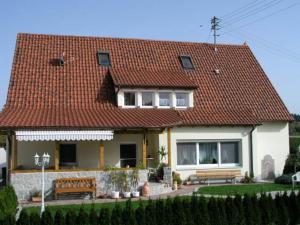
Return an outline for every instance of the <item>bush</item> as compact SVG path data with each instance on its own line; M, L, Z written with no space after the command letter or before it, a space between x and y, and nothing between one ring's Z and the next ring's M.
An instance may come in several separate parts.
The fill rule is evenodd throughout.
M54 224L57 225L65 225L65 219L63 214L61 210L60 209L56 211L54 220Z
M36 212L34 212L30 214L30 225L40 225L41 222L39 214ZM63 225L64 223L63 224L55 223L55 225Z
M7 217L11 216L15 216L16 210L18 204L18 200L14 190L12 186L7 186L1 191L0 192L0 221Z
M275 183L280 184L292 184L292 174L285 174L281 176L275 178Z
M300 157L296 154L289 154L288 158L286 160L283 172L283 174L293 174L297 172L298 171L300 171Z
M98 225L109 225L111 220L110 219L110 213L109 209L105 207L106 208L102 208L100 212L99 218Z
M43 213L41 219L41 225L54 225L54 223L52 215L50 211L46 208L46 209Z
M158 180L163 180L164 174L164 167L167 167L167 164L163 163L160 163L158 167L156 172L157 180L160 181Z
M26 210L22 210L19 217L18 222L17 220L17 225L30 225L30 219Z
M173 182L177 182L177 184L179 187L182 183L182 179L180 178L180 174L175 172L172 172L172 176Z

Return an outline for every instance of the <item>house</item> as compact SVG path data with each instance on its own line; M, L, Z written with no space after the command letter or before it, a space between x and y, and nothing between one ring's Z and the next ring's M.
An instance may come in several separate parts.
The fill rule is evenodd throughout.
M168 154L164 159L172 171L177 171L183 180L200 169L218 169L239 168L243 175L246 171L259 179L281 174L289 149L288 122L293 119L263 70L247 45L238 45L218 44L215 49L212 44L166 41L49 35L27 34L18 34L7 101L0 117L0 129L8 135L7 142L9 151L9 179L16 189L19 199L28 198L29 191L40 186L40 168L35 167L33 158L35 154L49 153L51 157L50 164L46 171L46 189L51 190L54 180L59 177L71 177L92 176L97 178L97 185L103 188L103 170L108 167L135 167L141 163L145 168L154 166L159 159L158 150L163 146Z
M6 166L6 156L5 143L2 142L1 135L0 137L0 181L4 176L5 178L6 174L3 174L3 168L6 168L7 164Z

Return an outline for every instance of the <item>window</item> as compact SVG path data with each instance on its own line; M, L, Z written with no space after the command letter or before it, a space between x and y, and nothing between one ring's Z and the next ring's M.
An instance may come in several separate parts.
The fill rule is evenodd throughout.
M199 143L199 164L218 164L218 154L217 143Z
M170 93L168 92L161 92L163 93L159 93L159 106L170 106Z
M179 107L187 107L188 105L188 94L186 93L176 93L176 106Z
M221 145L221 162L222 164L227 163L237 164L239 162L239 158L238 143L236 142L222 142Z
M134 144L121 144L120 147L120 164L121 168L132 167L136 167L136 145Z
M240 142L236 141L216 141L214 142L206 142L184 143L177 143L177 166L190 166L202 168L209 167L207 168L230 167L237 166L241 163L240 150Z
M192 63L191 58L190 56L180 56L181 63L183 68L186 69L194 69L194 67Z
M151 92L142 92L142 106L153 106L153 93Z
M196 158L197 160L196 153L196 143L178 143L177 146L177 165L196 165L197 163Z
M111 65L109 53L107 52L100 52L96 55L98 55L98 61L99 65L107 67Z
M135 92L125 92L124 95L124 102L125 106L135 106Z
M76 144L61 144L60 147L60 158L59 156L60 161L60 165L63 166L76 166L77 164L76 148Z

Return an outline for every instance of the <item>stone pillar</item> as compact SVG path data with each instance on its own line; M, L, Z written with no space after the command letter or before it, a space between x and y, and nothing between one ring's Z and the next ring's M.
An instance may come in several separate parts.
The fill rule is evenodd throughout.
M167 185L172 186L172 171L171 167L165 167L163 168L164 174L163 179L164 183L169 184Z

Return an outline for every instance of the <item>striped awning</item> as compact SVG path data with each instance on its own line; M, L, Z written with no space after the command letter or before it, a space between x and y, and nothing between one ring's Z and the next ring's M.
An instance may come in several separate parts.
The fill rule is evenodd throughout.
M67 131L30 131L26 130L28 131L16 131L16 139L19 141L93 141L108 140L112 140L113 138L113 131L109 130L89 130Z

